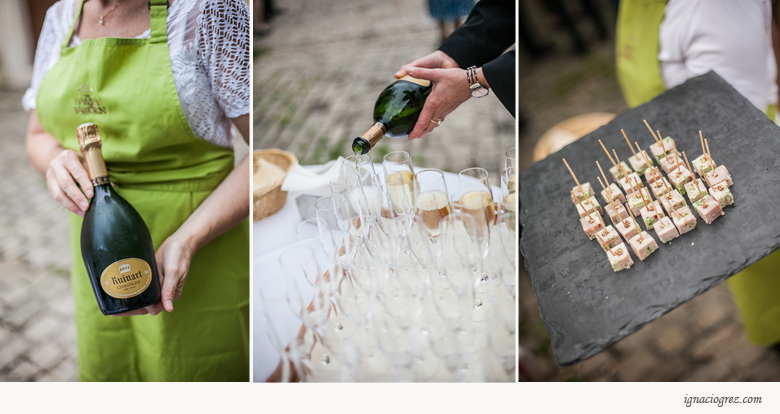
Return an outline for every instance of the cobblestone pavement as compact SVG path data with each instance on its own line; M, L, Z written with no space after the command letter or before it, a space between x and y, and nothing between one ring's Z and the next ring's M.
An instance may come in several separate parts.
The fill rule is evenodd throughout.
M21 93L0 92L0 182L0 230L3 236L0 240L0 381L75 381L78 375L75 326L73 320L73 303L68 275L70 266L69 231L67 215L49 195L43 177L31 167L27 159L24 141L28 115L21 107Z
M395 80L392 76L400 66L437 49L438 28L429 17L425 1L415 0L390 0L381 2L316 0L291 0L278 3L286 11L272 22L273 32L265 37L254 39L254 149L279 148L294 152L302 165L319 163L352 153L349 148L353 138L366 130L372 123L372 110L376 98L383 88ZM455 172L475 165L485 168L498 178L504 161L504 152L514 145L514 120L492 93L486 98L469 100L453 113L432 134L412 143L405 139L384 139L370 154L375 162L381 162L381 156L389 151L405 150L412 154L415 164Z
M570 367L562 368L555 361L547 333L541 320L538 307L527 273L521 268L519 283L519 325L520 361L530 373L530 380L542 381L780 381L780 359L775 352L753 345L747 337L729 289L724 283L684 304L592 358ZM546 32L547 37L556 45L556 53L541 62L530 62L521 53L520 76L520 100L529 122L519 141L521 171L532 163L532 151L537 139L556 123L573 116L590 112L607 112L620 113L626 109L614 73L614 44L610 41L595 46L589 55L578 57L570 53L567 39L559 39L554 33ZM537 19L543 27L544 19Z

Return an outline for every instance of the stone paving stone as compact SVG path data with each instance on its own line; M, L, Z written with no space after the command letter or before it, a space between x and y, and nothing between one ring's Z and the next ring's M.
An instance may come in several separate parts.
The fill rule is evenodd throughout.
M78 366L74 359L68 359L55 366L54 368L39 377L36 378L36 381L43 382L59 382L68 381L73 382L78 380Z
M33 341L44 341L57 336L62 332L63 328L60 320L50 315L46 314L37 319L25 328L24 335L29 339Z
M50 369L55 367L59 362L65 358L65 355L61 347L52 342L48 342L47 344L33 348L30 352L29 355L30 360L36 365L45 369Z
M667 329L661 331L659 336L655 338L654 345L663 355L671 357L681 354L687 347L691 339L682 326L678 325L672 325L667 327Z
M725 380L729 375L733 368L727 359L717 359L697 366L689 376L684 377L682 380L692 382L713 382Z
M657 368L660 362L658 358L651 353L641 352L636 352L631 354L626 358L620 361L617 376L620 381L646 381L648 376Z
M40 372L40 368L30 362L26 361L22 361L16 365L10 373L8 379L13 382L32 381L37 373Z
M690 351L692 358L696 360L705 360L714 359L730 353L738 343L733 340L734 336L739 335L740 331L739 327L734 324L731 324L726 327L716 330L711 334L698 340L693 346Z
M393 75L400 66L436 50L437 27L415 0L398 0L373 3L370 7L360 1L342 1L336 9L326 0L290 0L284 4L288 11L274 20L274 31L268 36L256 39L254 47L259 57L255 60L254 87L254 144L256 149L280 148L292 151L303 165L321 163L341 155L349 155L351 140L371 125L374 101L383 88L394 81ZM474 166L484 167L491 173L493 184L498 185L505 151L514 145L514 120L491 93L487 98L468 101L447 117L446 121L431 134L412 143L405 139L383 139L370 154L375 162L381 162L381 154L391 151L405 150L412 154L416 166L423 166L455 172Z
M30 346L30 342L25 338L18 336L12 336L8 341L4 342L2 347L0 347L0 373L2 373L5 367L9 366L15 361L21 358L28 350ZM0 380L3 378L0 374Z

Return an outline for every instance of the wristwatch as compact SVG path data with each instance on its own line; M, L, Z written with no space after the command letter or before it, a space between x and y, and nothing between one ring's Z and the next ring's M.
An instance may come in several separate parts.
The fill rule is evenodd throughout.
M466 69L467 75L467 79L469 83L472 97L479 98L483 97L489 94L489 90L481 85L478 80L476 72L476 66L472 66Z

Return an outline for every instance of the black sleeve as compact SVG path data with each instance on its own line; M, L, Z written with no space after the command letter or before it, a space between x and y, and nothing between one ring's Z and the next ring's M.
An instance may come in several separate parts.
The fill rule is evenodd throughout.
M484 75L496 95L510 112L515 116L515 52L501 54L514 43L516 27L515 16L515 2L511 0L482 0L477 3L464 24L449 36L439 49L446 53L456 61L461 68L466 68L472 66L483 67Z

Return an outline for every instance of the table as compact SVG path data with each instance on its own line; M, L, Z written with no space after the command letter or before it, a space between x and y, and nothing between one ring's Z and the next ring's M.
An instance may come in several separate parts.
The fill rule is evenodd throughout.
M268 321L264 315L264 308L261 303L260 289L265 284L278 282L283 277L278 260L283 251L297 243L297 227L303 220L298 212L294 197L288 196L287 201L281 210L274 215L253 223L253 267L252 300L253 347L253 377L255 382L265 382L277 368L280 360L280 355L268 336ZM283 326L284 340L289 343L300 331L302 323L293 317L280 312L272 315L272 322L277 326ZM458 187L458 173L443 172L449 193L455 192ZM384 183L383 168L381 164L374 164L374 168ZM493 185L493 193L496 200L500 199L501 189ZM321 165L305 166L315 172L320 169ZM317 257L324 262L326 257ZM309 292L310 298L313 293Z

